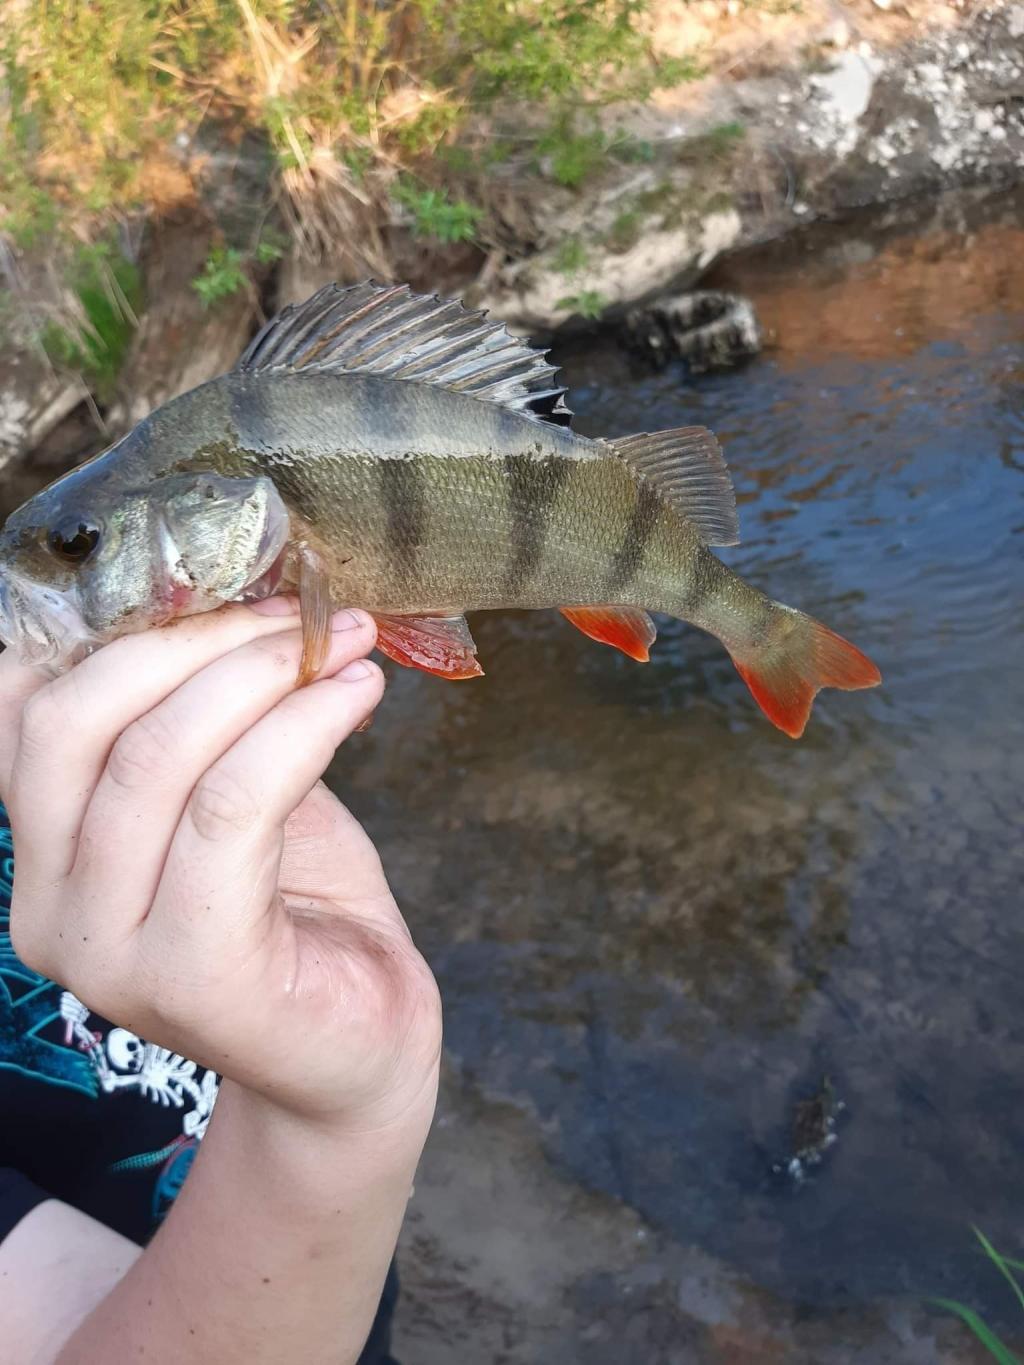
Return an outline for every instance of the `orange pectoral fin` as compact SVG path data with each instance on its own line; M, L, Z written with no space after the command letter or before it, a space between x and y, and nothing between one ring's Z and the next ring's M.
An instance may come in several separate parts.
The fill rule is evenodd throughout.
M646 611L627 607L607 606L582 608L560 608L562 615L583 633L594 640L613 646L635 660L646 663L649 659L649 649L656 637L656 627Z
M476 646L464 617L392 616L374 614L378 629L377 646L380 651L399 664L418 669L452 681L482 676L483 671L476 657Z
M330 646L332 606L330 592L330 581L325 567L317 553L307 547L300 550L299 589L300 613L302 632L302 652L297 686L304 686L313 681L324 664Z

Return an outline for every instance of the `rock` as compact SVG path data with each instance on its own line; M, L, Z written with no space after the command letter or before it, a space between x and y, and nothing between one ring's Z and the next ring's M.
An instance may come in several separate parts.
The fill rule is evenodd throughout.
M32 256L14 251L0 234L0 427L0 468L7 482L16 477L16 468L32 450L88 396L79 376L55 366L41 343L47 324L59 319L70 302L57 270L48 257L39 252Z
M558 265L554 250L503 272L486 293L472 298L472 302L513 326L527 332L550 332L592 309L595 314L614 317L673 282L685 284L694 282L705 268L737 240L741 227L740 215L731 207L671 226L642 231L634 244L621 251L592 240L585 244L586 261L569 276Z
M29 497L92 453L105 442L104 432L97 423L96 413L83 400L44 436L32 445L29 459L21 454L0 468L0 522Z
M821 33L820 40L822 44L840 49L847 48L851 36L849 24L846 19L840 16L832 20Z
M14 341L0 349L0 372L4 377L0 395L0 471L6 480L10 478L9 466L20 464L86 397L86 389L78 378L57 372L41 351L28 344L17 345Z
M812 140L823 150L830 145L841 158L856 146L859 121L870 105L876 77L885 65L864 43L856 49L849 49L840 53L830 71L812 76L811 80L823 117L810 132Z
M621 333L627 347L659 365L675 357L684 359L694 374L731 367L759 353L763 343L763 334L752 305L745 297L717 291L698 291L665 298L629 312L623 321Z
M611 166L602 178L573 195L553 186L548 201L523 187L530 204L527 259L505 238L480 281L464 292L517 329L545 333L598 317L612 321L667 288L690 287L716 253L777 235L802 219L989 178L1019 179L1024 168L1024 122L1002 109L1008 91L1019 91L1024 65L1024 0L1012 5L983 7L969 17L952 10L933 26L916 25L900 42L884 47L853 39L852 25L842 16L813 35L831 56L829 70L811 72L799 64L729 80L710 78L689 88L685 99L645 114L641 134L653 150L652 162L638 178L632 168ZM624 250L607 245L616 210L660 192L679 201L674 215L643 213L636 240ZM569 272L558 267L567 243L587 261ZM724 129L737 129L736 142L725 156L719 144ZM689 181L680 174L680 160L691 168Z

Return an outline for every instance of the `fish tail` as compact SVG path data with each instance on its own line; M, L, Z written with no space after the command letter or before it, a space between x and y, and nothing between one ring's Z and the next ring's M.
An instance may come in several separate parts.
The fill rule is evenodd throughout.
M810 616L776 602L770 602L771 609L759 623L759 629L747 641L723 640L738 671L767 718L791 738L798 738L803 734L817 692L824 687L851 690L873 687L881 682L881 675L875 664L853 645Z

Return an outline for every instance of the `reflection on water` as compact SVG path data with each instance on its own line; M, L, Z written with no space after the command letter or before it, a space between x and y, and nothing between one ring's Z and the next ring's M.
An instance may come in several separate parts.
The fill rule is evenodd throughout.
M581 344L562 356L581 430L613 434L703 421L720 434L736 480L745 543L725 555L747 577L853 639L881 664L886 685L873 693L822 694L803 742L792 744L764 722L716 641L668 620L646 668L591 643L550 613L477 617L474 628L488 677L455 686L396 670L387 703L359 752L342 752L335 780L376 837L409 918L443 985L449 1048L470 1081L536 1115L552 1159L587 1184L612 1192L684 1242L698 1241L773 1290L821 1304L902 1291L986 1300L997 1292L972 1248L971 1222L1019 1252L1024 1136L1024 951L1020 931L1024 622L1024 238L1019 199L953 206L912 232L857 227L816 233L738 264L714 282L751 293L777 345L744 371L690 384L678 369L640 373L609 343ZM772 1169L788 1153L794 1104L814 1094L827 1073L845 1103L836 1146L800 1188Z

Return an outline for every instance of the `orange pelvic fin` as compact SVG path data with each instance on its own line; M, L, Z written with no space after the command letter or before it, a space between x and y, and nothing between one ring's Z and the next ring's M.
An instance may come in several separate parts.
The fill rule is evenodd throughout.
M635 660L646 663L649 659L649 650L656 637L656 629L649 615L643 610L618 606L580 608L560 608L562 615L589 638L616 648Z
M798 619L794 627L783 637L741 657L733 654L734 664L763 712L773 724L792 738L798 738L803 734L816 693L823 687L852 690L877 686L882 677L875 664L853 645L818 622L798 612L791 612Z
M395 662L451 680L466 679L484 675L476 656L476 646L464 617L375 615L378 629L377 648Z

